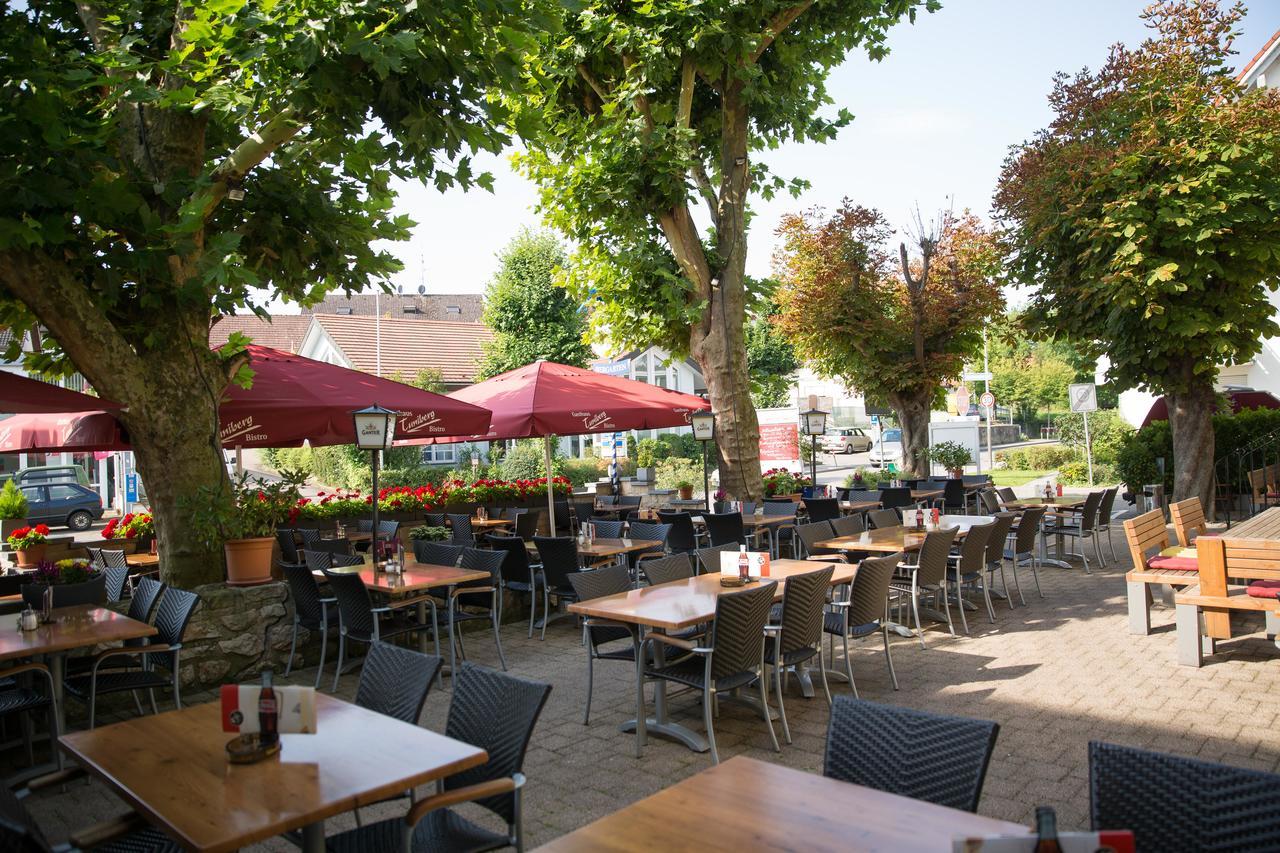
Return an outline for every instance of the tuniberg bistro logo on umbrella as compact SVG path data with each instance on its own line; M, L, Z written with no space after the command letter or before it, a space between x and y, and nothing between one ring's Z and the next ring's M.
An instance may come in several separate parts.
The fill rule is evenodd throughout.
M255 424L253 415L225 424L220 430L220 439L222 443L246 443L252 441L264 441L269 438L264 428Z
M606 412L600 412L596 413L575 411L570 413L571 417L582 419L584 431L588 432L593 431L611 431L617 429L610 420L610 415Z
M429 433L443 433L446 429L435 411L401 418L398 423L398 432L402 435L424 432Z

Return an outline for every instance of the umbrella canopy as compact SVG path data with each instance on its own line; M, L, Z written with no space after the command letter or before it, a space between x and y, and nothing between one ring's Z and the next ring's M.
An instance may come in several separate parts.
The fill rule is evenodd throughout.
M305 441L317 446L355 443L352 411L375 403L401 413L396 430L398 437L417 438L469 435L488 428L491 414L483 408L404 384L265 347L249 345L250 367L256 372L250 389L233 386L227 389L219 412L221 441L224 447L298 447ZM130 448L128 435L112 414L101 412L19 415L0 422L0 452L120 450Z
M1268 392L1248 389L1227 390L1225 394L1230 400L1233 415L1245 410L1258 408L1280 409L1280 399ZM1145 427L1154 421L1165 420L1169 419L1168 399L1164 396L1160 396L1153 403L1141 426ZM1217 411L1216 404L1213 411Z
M42 381L33 379L6 371L0 371L0 413L56 413L79 412L123 408L120 404L76 392Z

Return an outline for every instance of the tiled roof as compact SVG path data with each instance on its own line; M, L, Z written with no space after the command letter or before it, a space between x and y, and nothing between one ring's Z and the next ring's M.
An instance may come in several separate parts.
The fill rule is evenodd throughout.
M389 319L384 317L381 322L381 373L385 377L397 372L410 379L424 368L439 370L448 385L468 385L472 383L483 355L482 344L492 339L492 330L478 323L448 322L413 319ZM375 374L377 365L375 317L369 316L315 314L314 317L355 369Z
M209 335L209 343L212 348L225 344L232 332L240 332L251 338L253 343L292 353L298 353L312 318L306 315L271 315L270 323L254 315L225 315L212 325Z
M1238 82L1243 82L1255 65L1269 52L1272 47L1280 38L1280 31L1276 31L1263 46L1235 77Z
M483 309L483 298L481 294L464 293L460 294L379 294L375 302L375 294L356 294L349 297L341 294L331 294L313 308L303 308L303 313L326 314L347 314L355 316L374 316L375 304L384 318L398 319L403 318L469 323L479 323Z

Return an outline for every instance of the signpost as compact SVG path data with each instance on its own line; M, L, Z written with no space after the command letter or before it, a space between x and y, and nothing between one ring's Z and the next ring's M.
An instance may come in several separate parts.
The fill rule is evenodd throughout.
M1096 387L1095 383L1080 383L1069 385L1069 399L1071 412L1082 413L1084 428L1089 486L1093 485L1092 451L1089 424L1088 413L1097 410Z
M980 398L980 404L987 410L986 423L986 439L988 455L987 466L988 470L994 470L994 450L992 442L992 431L991 427L994 416L995 406L996 401L994 395L988 390L983 393Z

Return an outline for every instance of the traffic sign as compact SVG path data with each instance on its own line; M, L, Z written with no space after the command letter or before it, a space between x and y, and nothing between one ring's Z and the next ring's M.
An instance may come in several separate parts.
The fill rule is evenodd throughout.
M1069 398L1071 411L1077 413L1097 411L1096 387L1095 383L1081 383L1069 385Z
M138 475L135 473L128 473L125 479L125 500L129 503L134 503L138 502Z
M993 409L995 406L995 396L990 392L984 392L980 398L980 402L983 407L989 410Z
M955 392L955 398L958 414L965 415L968 413L970 403L971 395L967 386L961 385Z
M991 381L993 378L993 373L986 371L981 372L964 372L961 377L965 381Z
M870 416L870 424L873 426L878 426L880 421L880 416L874 414Z

